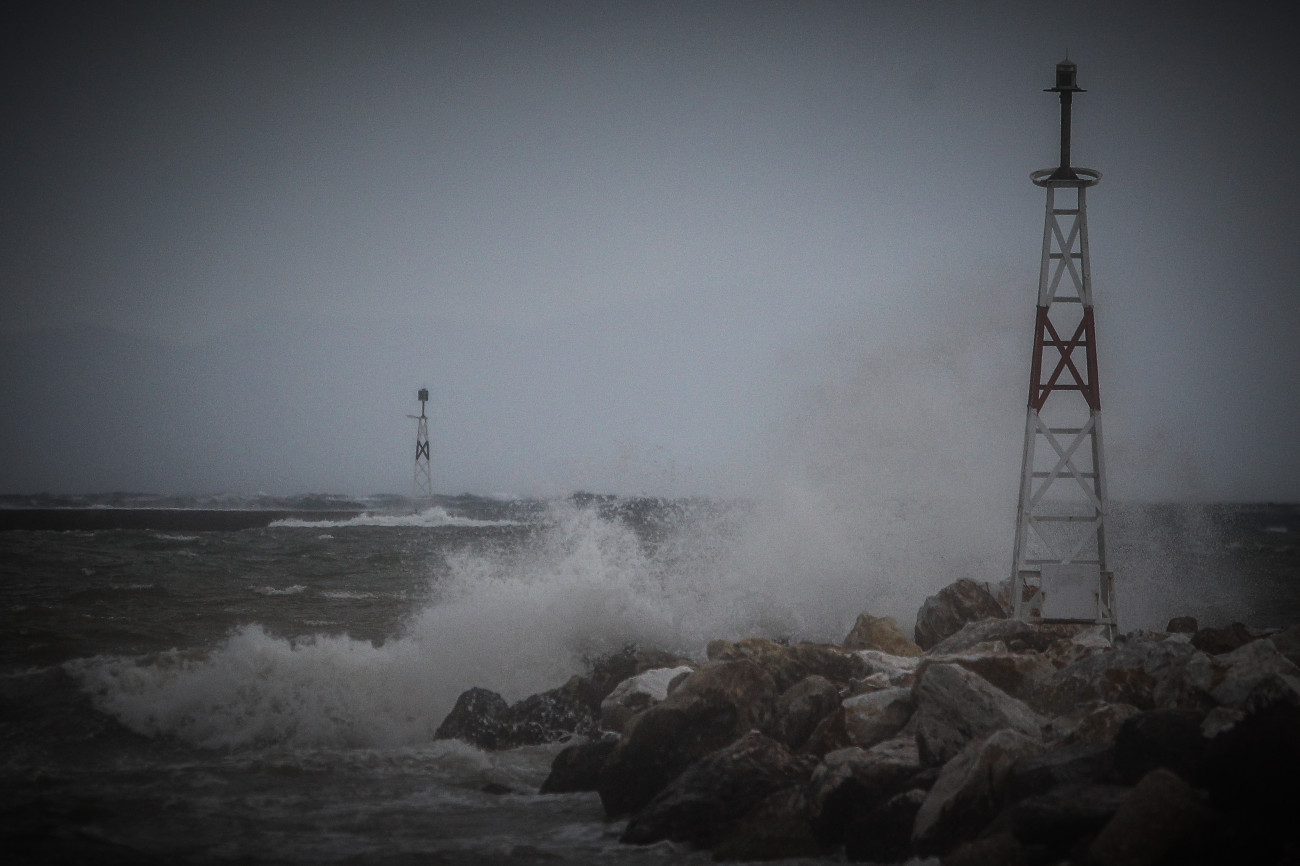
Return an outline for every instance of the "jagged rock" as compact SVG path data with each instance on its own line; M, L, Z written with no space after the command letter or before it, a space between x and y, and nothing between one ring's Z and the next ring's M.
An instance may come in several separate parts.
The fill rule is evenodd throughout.
M861 748L869 748L895 736L910 719L915 707L915 701L909 688L892 688L847 698L842 703L845 713L844 725L850 743Z
M1046 738L1062 746L1084 743L1108 744L1113 743L1123 723L1130 717L1138 712L1137 708L1129 704L1119 703L1115 704L1102 701L1090 701L1081 705L1073 711L1053 718L1047 725Z
M1163 708L1137 713L1123 723L1115 741L1115 766L1120 779L1131 785L1155 768L1163 767L1190 781L1195 781L1206 754L1208 742L1200 730L1203 714L1189 710Z
M957 754L970 741L1004 728L1009 728L1035 739L1040 738L1045 720L1022 702L991 685L976 674L956 664L941 663L925 666L915 688L917 704L914 716L917 744L922 762L928 766L943 764Z
M1151 641L1138 638L1128 640L1111 652L1099 653L1064 667L1051 677L1043 694L1042 705L1056 712L1066 712L1088 701L1101 700L1111 703L1128 703L1144 711L1160 706L1207 710L1210 699L1204 692L1190 684L1210 671L1210 658L1187 643L1174 640Z
M659 792L647 805L632 816L621 840L633 844L647 844L666 839L701 846L711 846L741 818L771 794L806 781L812 767L810 759L794 757L778 742L757 732L751 732L732 744L695 762Z
M677 667L652 669L632 676L617 685L600 704L600 722L603 729L621 733L626 722L631 716L667 698L669 684L680 674L691 672L692 668L688 666Z
M1145 866L1160 863L1203 862L1192 853L1204 842L1215 823L1215 815L1190 785L1173 772L1160 767L1145 775L1124 799L1110 821L1102 828L1087 850L1089 862L1098 866Z
M527 697L511 706L506 716L506 725L499 735L496 748L511 748L523 745L533 745L559 741L575 735L597 737L600 729L598 718L599 697L585 678L574 676L562 687Z
M832 752L852 746L846 726L847 712L843 707L838 707L820 721L803 745L798 749L799 753L820 757Z
M600 699L605 698L623 681L651 670L688 666L694 668L694 663L673 653L651 648L643 649L630 644L619 651L599 658L591 663L591 672L588 677Z
M1224 856L1242 863L1272 863L1293 862L1298 850L1295 831L1295 817L1300 814L1300 790L1295 781L1300 777L1300 708L1289 705L1274 705L1247 716L1230 730L1214 738L1209 744L1199 780L1208 790L1212 803L1226 814L1234 831L1231 836L1237 849L1223 852ZM1290 845L1291 862L1282 858L1286 845Z
M509 704L498 694L490 690L474 687L462 693L435 733L435 739L459 739L484 749L496 749L499 740L508 727Z
M1039 846L1053 855L1052 862L1067 854L1079 840L1097 834L1117 811L1131 789L1126 786L1104 783L1088 783L1060 787L1037 796L1023 798L1006 807L988 827L988 834L1009 830L1022 845Z
M800 749L822 721L840 706L839 689L827 679L818 675L811 675L793 685L779 696L776 703L776 719L773 731L773 736L793 751Z
M552 763L550 773L539 789L540 794L553 794L596 790L600 769L617 744L616 739L602 739L568 746L558 753Z
M718 640L709 642L707 652L710 661L721 662L748 659L758 664L771 675L779 690L783 691L809 675L818 675L838 684L845 684L868 673L862 659L854 653L829 644L802 643L787 645L763 638L747 638L737 642Z
M1272 634L1268 638L1279 652L1294 664L1300 667L1300 624Z
M919 646L905 636L895 620L889 617L877 617L862 612L842 644L848 650L876 650L893 655L907 657L920 656L923 651Z
M890 687L909 687L914 683L916 670L924 659L918 657L896 656L876 650L859 650L854 653L862 664L863 674L849 682L850 694L858 694Z
M1041 652L1063 636L1059 629L1054 626L1032 624L1019 620L996 617L966 622L956 631L928 648L927 654L931 656L962 653L983 644L1002 643L1009 647L1014 644L1019 645L1024 649Z
M1020 759L1043 749L1041 741L1011 729L1001 729L982 739L973 740L955 757L944 766L916 816L912 838L917 854L939 854L949 851L962 841L972 839L991 821L1006 804L1004 783L1014 764Z
M1166 627L1166 632L1173 633L1180 633L1193 634L1198 631L1198 624L1196 618L1191 616L1180 616L1170 619Z
M1015 801L1042 796L1055 789L1100 784L1108 785L1121 783L1115 769L1114 748L1111 744L1084 743L1070 746L1058 746L1027 754L1014 762L1005 779L1004 790L1009 801Z
M827 753L814 772L808 786L807 802L809 816L819 840L827 847L833 847L842 841L845 826L855 810L869 811L894 795L915 787L928 787L928 782L918 781L924 772L912 737L900 737L866 749L851 747Z
M1200 681L1195 684L1207 692L1217 704L1249 713L1280 702L1300 706L1300 667L1280 653L1270 639L1258 639L1212 658L1208 682Z
M650 801L659 790L693 762L726 745L748 731L768 729L772 723L778 690L770 675L756 663L747 659L705 666L688 677L666 699L631 718L624 730L622 739L601 769L598 790L605 810L612 817L635 811Z
M921 676L928 665L945 663L958 665L976 674L1002 691L1031 705L1037 703L1057 669L1048 658L1034 652L1012 653L1002 648L985 652L969 651L957 654L939 654L936 648L917 670Z
M960 630L965 623L990 618L1004 618L1008 613L986 585L967 578L962 578L926 599L918 612L915 628L915 642L923 649L928 650L944 639Z
M1255 637L1246 626L1239 622L1235 622L1225 627L1219 628L1204 628L1197 630L1191 639L1191 644L1198 649L1211 655L1217 655L1232 651L1252 641Z
M1007 830L966 842L943 858L943 866L1048 866L1056 861L1044 846L1026 846Z
M866 808L857 803L844 830L845 857L850 861L867 861L881 863L895 863L907 860L912 856L911 828L927 793L923 788L913 788L888 798L882 803Z
M717 861L743 860L749 862L801 857L816 857L826 853L813 832L807 810L805 790L797 786L777 791L770 795L723 833L718 842L713 847L713 859Z

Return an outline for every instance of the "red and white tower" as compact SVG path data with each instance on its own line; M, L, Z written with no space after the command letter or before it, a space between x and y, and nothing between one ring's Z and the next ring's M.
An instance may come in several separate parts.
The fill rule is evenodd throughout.
M1094 622L1115 631L1116 613L1113 577L1107 561L1106 520L1108 511L1085 193L1101 179L1099 171L1070 166L1071 98L1082 90L1076 84L1077 66L1067 59L1056 66L1056 86L1045 91L1059 93L1061 108L1060 166L1033 172L1030 180L1047 191L1012 577L1013 616L1022 620Z
M418 399L420 403L421 412L419 416L408 416L414 418L418 421L417 428L416 449L413 478L416 494L428 500L432 500L432 489L427 419L425 405L428 400L428 390L423 388L418 391Z

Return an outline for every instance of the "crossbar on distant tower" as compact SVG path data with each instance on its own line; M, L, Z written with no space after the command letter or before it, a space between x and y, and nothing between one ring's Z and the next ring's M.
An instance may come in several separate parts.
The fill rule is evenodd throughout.
M1056 86L1045 91L1059 93L1061 108L1060 164L1055 168L1031 172L1031 180L1047 192L1017 520L1012 581L1013 617L1029 621L1093 622L1105 626L1112 636L1116 625L1114 579L1107 560L1106 523L1108 504L1102 441L1101 413L1086 210L1086 190L1099 182L1100 172L1070 165L1071 106L1073 94L1084 92L1076 83L1077 66L1067 59L1056 66ZM1082 616L1083 610L1051 610L1047 589L1094 587L1091 616Z

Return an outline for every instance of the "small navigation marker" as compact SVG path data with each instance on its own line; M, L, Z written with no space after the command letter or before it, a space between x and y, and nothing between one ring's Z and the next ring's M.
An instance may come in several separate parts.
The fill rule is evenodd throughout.
M417 497L422 497L428 500L432 500L432 489L427 418L425 408L428 398L428 390L423 388L418 391L418 398L421 411L419 416L408 416L414 418L418 421L414 469L414 486Z

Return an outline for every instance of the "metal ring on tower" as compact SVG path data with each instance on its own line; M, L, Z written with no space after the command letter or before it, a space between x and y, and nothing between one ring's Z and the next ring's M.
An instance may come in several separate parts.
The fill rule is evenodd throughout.
M1094 186L1099 182L1101 175L1099 171L1087 168L1071 167L1071 171L1078 177L1073 179L1052 178L1053 174L1059 171L1059 169L1044 169L1031 172L1030 176L1033 183L1041 187L1070 188L1082 188Z

